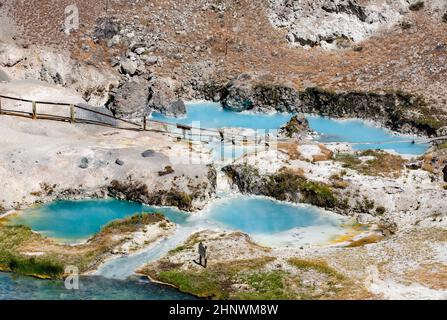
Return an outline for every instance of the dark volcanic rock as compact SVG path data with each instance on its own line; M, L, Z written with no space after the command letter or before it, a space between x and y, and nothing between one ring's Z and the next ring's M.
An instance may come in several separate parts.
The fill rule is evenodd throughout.
M231 179L232 183L236 185L241 193L247 194L260 195L267 195L268 191L266 186L267 182L264 177L261 176L257 168L251 166L235 165L230 165L223 168L222 167L222 171Z
M447 182L447 165L446 165L443 170L443 176L444 182Z
M182 115L186 113L186 106L183 100L179 99L170 105L168 109L167 109L170 114L177 115Z
M271 197L281 201L299 202L312 204L320 207L329 208L338 212L346 212L346 206L337 199L336 195L329 186L318 182L309 181L305 177L289 172L284 171L269 175L264 174L260 174L257 168L247 165L230 165L223 168L222 170L231 180L233 184L237 186L240 192L246 194L261 195Z
M242 74L231 81L223 90L221 97L221 102L224 107L229 110L236 111L252 110L262 112L278 111L283 112L290 112L296 109L299 99L298 92L294 89L285 85L273 84L268 84L256 75L248 74Z
M289 122L279 130L279 136L281 137L292 138L298 138L304 133L309 132L310 128L309 127L309 123L305 116L303 114L299 114L294 116L293 116Z
M94 31L94 37L98 39L110 39L114 37L115 35L119 34L121 28L120 23L116 20L118 19L108 17L98 18L97 25Z
M89 165L89 161L88 158L83 157L81 160L81 162L79 166L79 168L83 169L87 169Z
M301 103L298 111L306 113L313 113L325 116L345 118L348 117L354 117L378 121L393 130L406 133L420 133L430 135L436 135L436 131L442 126L443 123L434 118L423 98L406 93L400 92L374 93L366 92L336 92L325 90L318 88L308 88L299 94Z
M154 157L155 155L155 151L148 149L150 150L147 150L142 153L142 157Z
M124 182L113 180L108 188L108 192L109 196L119 199L139 202L142 203L160 206L175 206L182 210L191 210L192 206L193 197L184 192L179 191L173 188L169 190L150 190L146 184L135 181L126 181Z
M123 166L124 165L124 161L120 160L121 159L116 159L115 163L120 166Z

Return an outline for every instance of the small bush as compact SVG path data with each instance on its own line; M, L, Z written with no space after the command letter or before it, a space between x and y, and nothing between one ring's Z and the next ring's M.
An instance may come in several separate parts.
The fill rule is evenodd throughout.
M379 215L383 215L386 211L386 209L382 206L380 206L376 208L376 214Z
M340 274L334 269L329 266L325 261L315 260L307 260L296 258L291 258L288 260L289 264L290 264L299 269L307 271L308 270L313 270L327 275L332 276L340 280L344 278L344 276Z
M169 165L165 167L164 171L160 171L158 172L159 176L163 176L171 174L175 172L173 168Z
M407 30L411 28L412 26L412 24L410 22L406 21L402 21L400 24L401 29L403 30Z
M424 1L418 1L414 3L409 6L409 9L412 11L418 11L424 8L425 4Z
M103 234L114 232L118 232L122 233L127 232L134 232L138 230L142 226L156 223L163 220L164 216L160 214L156 213L152 214L153 213L144 213L138 214L124 219L112 221L104 227L100 233Z
M334 160L340 162L342 162L344 168L353 169L362 163L358 158L353 155L345 153L339 153L334 156Z
M281 173L271 176L267 184L267 194L272 197L278 200L285 201L292 200L296 197L297 193L301 188L305 179L290 172L283 171Z

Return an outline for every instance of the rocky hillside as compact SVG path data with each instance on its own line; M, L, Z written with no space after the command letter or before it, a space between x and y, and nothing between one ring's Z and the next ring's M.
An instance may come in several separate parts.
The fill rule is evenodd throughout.
M447 51L447 3L442 0L400 0L396 1L374 0L299 1L285 0L213 0L177 1L173 0L133 1L112 0L95 2L84 0L55 2L50 0L30 1L0 1L1 42L0 47L0 77L18 79L31 78L74 88L91 104L104 104L116 114L136 118L155 109L177 116L185 112L183 101L192 98L204 98L224 101L228 96L228 88L244 74L250 74L256 84L255 88L279 88L280 92L299 96L309 88L318 88L342 97L352 95L401 93L415 101L424 101L422 110L418 103L405 110L406 117L414 115L417 123L430 127L422 132L431 134L446 125ZM74 3L79 11L79 28L68 35L64 32L65 8ZM301 99L288 99L293 106L282 105L290 109L311 108ZM254 103L271 107L276 101L261 96ZM339 99L332 99L330 104L322 102L320 107L328 114ZM377 109L398 108L401 104L398 98L396 103L378 104ZM234 110L243 108L244 99L236 96ZM356 106L352 105L347 115L356 115ZM247 91L236 89L231 94ZM383 118L382 115L370 115L374 118Z

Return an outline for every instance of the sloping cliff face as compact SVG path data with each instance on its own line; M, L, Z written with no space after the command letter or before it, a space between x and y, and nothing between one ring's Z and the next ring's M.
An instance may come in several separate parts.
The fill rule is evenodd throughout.
M119 80L115 74L106 69L101 69L83 62L71 59L69 55L66 51L58 51L53 50L23 47L10 42L2 42L0 39L0 70L11 80L37 80L42 81L48 84L70 88L76 90L90 105L100 106L105 105L109 98L109 93L113 88L118 86Z
M438 122L438 114L445 114L445 94L447 86L447 25L441 17L447 13L447 3L443 0L424 0L422 7L417 0L322 0L314 1L258 0L208 0L186 1L167 0L139 1L110 1L106 11L103 4L82 0L75 2L79 9L80 28L67 36L63 29L65 6L72 4L69 0L58 1L40 0L5 3L0 9L0 79L36 79L74 89L92 105L105 105L117 115L137 119L153 110L176 116L183 115L185 111L183 102L192 99L210 99L224 102L227 108L238 111L248 109L260 111L308 109L327 114L368 117L381 118L383 113L359 111L365 108L383 109L404 104L399 98L383 94L390 91L408 92L412 97L423 96L432 119L423 119L430 123ZM341 93L340 97L321 93L306 93L306 88L324 88L326 92ZM256 85L245 75L254 73L266 74ZM44 25L33 21L48 21ZM405 29L399 25L405 21ZM339 48L329 51L324 48Z
M326 48L334 48L346 46L351 42L359 42L374 34L381 29L388 28L400 21L411 11L417 11L423 9L427 3L430 8L442 7L442 2L436 0L432 1L404 0L387 1L381 0L307 0L301 1L279 0L269 0L270 6L269 18L274 27L287 30L287 39L291 44L310 47L319 46Z

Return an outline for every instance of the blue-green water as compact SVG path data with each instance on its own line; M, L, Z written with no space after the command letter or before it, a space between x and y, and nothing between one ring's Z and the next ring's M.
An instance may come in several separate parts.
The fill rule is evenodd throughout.
M388 150L392 150L401 154L418 155L423 154L428 148L429 144L413 144L412 141L418 137L410 136L396 135L385 129L373 126L364 121L356 119L341 120L337 120L330 118L318 116L307 116L310 127L315 131L322 135L317 139L322 142L347 142L352 143L355 150L379 149Z
M425 144L411 144L418 137L410 136L396 135L388 130L374 126L365 121L357 119L340 120L324 117L307 115L310 125L313 130L320 134L317 140L323 142L345 142L352 143L355 150L375 149L392 150L401 154L418 155L423 153L428 149L429 145ZM153 119L167 122L198 126L205 128L212 128L235 127L262 130L273 130L278 129L289 121L292 115L277 113L269 115L244 112L240 113L225 110L217 103L205 102L207 103L191 103L187 104L187 116L183 118L172 118L157 114L153 114Z
M43 234L46 236L59 239L68 242L77 242L88 239L96 233L110 221L131 216L137 213L146 212L158 212L164 214L169 220L178 224L184 223L188 217L187 214L173 208L152 207L133 202L120 201L111 199L113 200L93 200L71 201L58 201L34 208L28 209L22 214L14 216L9 219L9 223L14 224L21 224L29 226L34 230Z
M171 208L154 208L127 201L109 200L58 201L28 210L7 220L11 224L19 223L30 226L33 230L67 241L74 242L84 240L91 236L110 221L128 216L141 211L163 213L171 220L179 224L176 235L135 256L123 257L109 261L101 267L98 274L107 277L81 277L80 282L80 290L70 291L65 289L63 282L42 280L5 273L0 273L0 299L36 299L40 300L55 299L128 299L148 300L153 299L190 299L190 296L179 293L173 289L148 283L135 278L128 278L140 266L157 259L186 240L189 235L200 230L217 228L231 230L240 230L248 233L257 241L263 244L276 246L308 244L312 236L316 242L325 242L332 235L344 233L341 219L310 206L299 206L283 203L260 197L241 197L216 200L200 213L191 215Z
M183 294L172 288L153 284L143 279L135 278L124 280L107 279L102 277L92 276L79 278L79 290L67 290L64 285L64 281L57 281L41 280L15 274L0 272L0 300L183 300L194 299L192 296Z
M69 201L58 201L26 210L21 214L15 215L8 219L8 224L21 224L29 226L32 230L68 243L77 243L88 239L96 233L109 222L143 212L157 212L162 213L171 221L182 226L188 226L200 224L206 226L220 226L224 228L246 232L253 235L260 234L273 234L296 228L305 228L311 226L338 226L341 222L322 213L322 210L311 206L298 206L280 202L261 197L241 197L223 199L215 201L202 213L192 215L173 208L145 206L134 202L115 200L91 200Z
M156 120L187 125L191 125L194 122L200 122L200 127L205 128L222 128L227 127L257 129L277 129L290 120L291 115L278 113L270 114L255 114L247 112L233 112L222 108L220 104L209 102L203 103L187 103L187 116L182 118L175 118L167 117L158 113L153 113L152 118Z
M267 198L257 197L240 197L236 198L215 202L209 210L209 219L216 221L230 228L246 232L252 235L261 234L274 234L296 228L304 228L312 226L339 226L341 222L333 217L323 214L321 209L310 206L301 206L275 201Z

